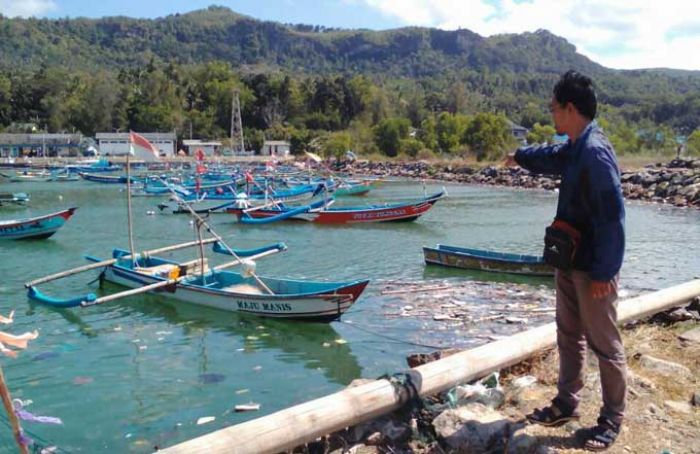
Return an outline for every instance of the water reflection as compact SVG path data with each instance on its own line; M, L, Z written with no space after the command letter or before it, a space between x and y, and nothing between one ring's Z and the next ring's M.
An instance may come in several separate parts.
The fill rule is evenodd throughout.
M208 331L224 333L225 335L237 338L247 352L276 350L282 353L275 357L283 362L293 364L302 364L309 369L320 370L330 382L345 385L361 375L361 368L349 345L336 342L340 337L331 324L307 323L267 319L246 314L231 313L181 302L173 302L164 297L156 295L146 295L136 298L130 298L109 304L119 305L120 317L126 319L143 318L163 320L172 326L177 326L186 337L203 339ZM87 336L96 336L99 330L94 329L84 322L78 313L81 309L65 310L50 308L71 324L76 325L81 333ZM106 294L124 289L106 282L102 292ZM206 361L207 354L205 344L202 339L199 359ZM113 332L112 327L104 327L107 332ZM199 367L206 373L206 366Z
M423 273L423 279L436 279L457 278L474 281L481 282L510 283L527 284L535 286L544 285L548 287L554 288L554 280L552 277L532 276L513 274L491 272L476 270L446 267L442 266L426 264Z

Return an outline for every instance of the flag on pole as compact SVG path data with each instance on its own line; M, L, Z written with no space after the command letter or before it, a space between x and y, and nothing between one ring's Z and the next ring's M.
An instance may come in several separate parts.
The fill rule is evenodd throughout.
M201 187L201 182L200 175L206 172L206 167L204 164L204 153L201 149L197 149L195 153L196 159L196 163L195 192L199 194Z
M159 154L160 150L151 143L144 137L137 133L131 131L129 139L130 149L129 153L132 157L136 155L136 150L141 150L146 153L146 156L150 157L152 156L155 160L159 160Z

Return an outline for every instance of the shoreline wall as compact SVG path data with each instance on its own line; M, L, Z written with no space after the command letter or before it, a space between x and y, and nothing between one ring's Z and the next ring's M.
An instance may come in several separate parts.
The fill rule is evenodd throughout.
M337 171L381 177L396 177L437 180L441 181L535 189L553 190L559 187L559 178L555 176L537 175L519 167L490 166L479 168L446 164L432 164L422 161L404 163L380 162L345 163L335 167ZM692 207L700 209L700 159L676 159L666 164L655 164L640 170L622 173L621 179L623 194L626 199L671 204L678 207Z

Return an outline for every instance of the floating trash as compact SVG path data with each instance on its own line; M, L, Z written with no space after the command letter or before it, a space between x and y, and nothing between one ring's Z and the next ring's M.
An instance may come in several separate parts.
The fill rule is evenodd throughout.
M216 373L207 373L199 375L199 379L200 383L205 384L213 384L218 383L224 381L226 377L224 374Z
M95 380L91 377L83 376L78 376L73 379L73 384L78 385L83 385L88 384L93 382Z
M38 361L50 359L55 358L60 356L61 355L57 352L50 351L48 352L44 352L36 355L31 359L34 361Z
M236 412L255 411L259 410L260 406L260 404L250 402L252 403L244 404L240 404L235 406L234 408Z

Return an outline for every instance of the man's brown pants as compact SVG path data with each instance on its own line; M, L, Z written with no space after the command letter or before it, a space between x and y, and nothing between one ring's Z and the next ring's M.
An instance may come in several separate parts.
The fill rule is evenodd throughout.
M594 299L591 293L591 280L584 271L556 271L556 308L557 340L560 358L558 389L558 399L573 408L577 407L580 401L580 392L584 385L584 374L587 343L597 356L599 364L603 405L600 415L620 425L624 416L626 393L626 361L623 346L617 324L617 289L618 277L614 279L615 291L603 298Z

